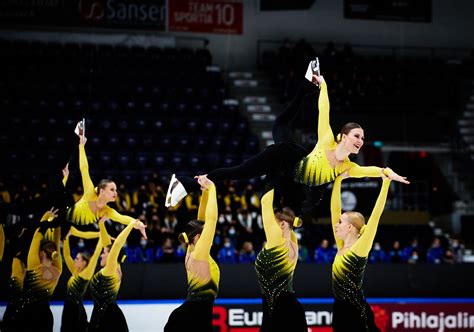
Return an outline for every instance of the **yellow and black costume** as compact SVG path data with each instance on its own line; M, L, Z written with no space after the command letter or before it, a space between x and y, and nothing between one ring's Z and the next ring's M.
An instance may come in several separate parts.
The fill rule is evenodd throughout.
M23 285L26 271L25 267L23 263L18 257L14 257L12 263L12 268L11 275L8 281L8 290L9 300L3 317L2 324L2 331L8 332L11 331L15 331L19 323L14 320L18 318L19 302L23 289Z
M258 279L262 292L263 315L261 332L282 331L306 332L308 329L305 316L305 312L302 306L297 299L293 287L293 277L298 258L298 243L295 232L291 231L290 240L283 238L282 231L276 220L273 207L274 190L272 189L264 194L261 200L262 210L262 216L267 243L257 257L255 264Z
M98 241L94 252L88 263L87 267L82 271L78 273L74 266L74 261L71 255L69 240L69 235L63 240L63 254L66 265L71 274L69 281L68 279L61 322L61 332L76 332L87 331L88 325L87 315L82 301L90 281L94 273L98 259L102 249L102 242ZM71 229L71 235L87 239L99 238L99 232L81 232L73 227Z
M50 307L50 299L57 285L62 269L62 260L58 250L52 257L52 267L45 267L41 262L39 254L44 237L39 228L35 233L29 250L27 262L27 269L23 285L23 291L19 301L16 321L21 327L18 331L52 331L53 327L53 316ZM54 241L56 248L59 248L61 232L60 228L54 229Z
M198 220L205 221L201 236L195 245L189 244L187 250L185 262L188 284L188 291L186 301L179 307L172 312L164 329L165 332L175 332L190 331L209 332L213 332L212 321L212 308L217 295L220 276L220 271L218 265L210 256L210 250L213 242L218 216L218 209L216 193L216 189L213 184L208 190L203 191L198 212Z
M357 332L380 331L375 324L373 312L365 299L362 287L365 268L368 260L368 255L373 243L376 233L380 217L383 211L390 183L390 180L384 179L381 190L373 210L364 231L353 245L345 251L342 255L338 253L335 258L332 268L332 281L334 297L333 322L333 327L335 332L352 331ZM344 241L336 237L335 230L335 226L338 222L341 215L341 184L342 178L337 178L334 184L331 200L331 216L334 235L338 250L341 250L344 246Z
M75 225L87 225L93 223L98 222L100 218L106 214L111 220L127 225L136 219L129 216L122 215L112 208L108 206L103 207L102 209L94 213L89 206L90 202L94 202L98 199L98 194L94 188L94 185L89 174L89 168L84 145L79 145L79 165L82 178L84 193L81 199L74 204L68 211L67 216L68 221ZM103 236L103 240L108 241L108 237ZM107 241L103 244L107 246Z
M118 261L121 250L125 243L127 238L134 226L135 221L127 225L127 227L118 235L111 248L107 258L106 265L99 271L95 274L90 282L91 291L94 303L94 307L88 330L90 332L101 332L106 331L123 332L128 331L128 326L124 314L116 303L117 297L121 282L121 274L120 265ZM103 232L101 232L101 242L104 243Z
M326 82L321 83L318 101L319 114L318 119L318 141L314 149L310 153L294 140L290 124L294 122L301 108L302 100L308 96L312 97L317 89L314 84L304 79L298 90L294 99L288 104L283 112L277 118L273 128L273 135L275 143L266 147L262 152L248 159L240 165L232 167L221 168L210 171L206 176L215 183L226 180L243 180L265 175L279 175L278 187L284 201L284 205L292 208L297 214L301 214L305 218L316 217L316 209L328 184L333 181L341 173L349 171L351 177L380 177L382 169L378 167L362 167L347 159L331 167L326 154L328 150L335 150L337 144L335 141L329 120L329 100ZM179 176L178 180L183 184L187 193L198 192L200 188L195 179Z

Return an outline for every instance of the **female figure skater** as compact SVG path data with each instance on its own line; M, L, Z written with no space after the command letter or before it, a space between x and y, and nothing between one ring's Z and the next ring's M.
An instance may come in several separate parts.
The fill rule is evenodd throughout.
M120 214L106 204L111 202L115 202L117 195L117 188L115 183L107 178L100 181L96 190L89 174L89 170L88 163L85 151L85 146L86 140L85 136L81 135L79 147L79 163L84 191L83 197L68 210L67 219L70 222L77 225L85 225L96 222L105 215L112 220L127 225L135 220L134 218ZM145 226L142 222L134 224L140 229L142 236L146 238ZM103 246L110 244L108 236L104 234L101 238L104 241Z
M119 261L122 261L121 250L128 236L133 228L142 230L146 227L140 220L132 220L121 232L117 237L113 244L104 248L101 257L100 264L103 268L95 274L90 283L91 291L94 303L94 306L88 332L103 332L108 331L121 332L128 331L128 326L123 313L116 302L117 297L120 286L122 274ZM102 231L100 237L105 236ZM104 219L108 216L103 215ZM103 239L99 240L103 243Z
M99 232L80 232L72 226L70 232L63 241L63 251L65 262L71 274L71 276L67 284L61 323L61 332L76 332L87 331L88 326L87 315L82 301L90 281L94 273L99 256L102 250L102 241L98 241L92 257L86 252L79 252L73 261L70 249L69 239L70 235L87 239L99 238ZM102 217L99 221L100 225L104 223L106 217Z
M332 279L334 296L333 327L335 332L353 331L357 332L380 331L375 324L374 315L364 296L362 288L365 267L368 260L368 255L374 240L380 218L384 208L389 187L391 180L382 172L383 184L371 215L366 226L363 216L357 212L346 212L341 214L341 181L348 174L343 174L335 180L331 198L331 217L334 236L338 251L332 266Z
M19 318L14 320L19 324L15 327L20 331L53 331L53 316L50 307L49 301L56 286L62 270L62 261L59 253L60 231L60 227L54 229L54 242L48 241L43 241L44 236L42 232L46 230L38 228L35 233L29 251L27 261L27 269L23 287L23 292L20 298L18 310L15 314ZM43 220L53 219L57 217L57 210L52 209L43 215Z
M186 300L183 304L172 312L164 329L165 332L178 332L187 331L212 332L212 309L214 301L217 295L220 276L220 272L217 263L210 257L210 251L213 241L218 215L216 191L215 184L204 176L199 176L198 183L202 186L203 192L198 212L198 220L192 220L185 226L185 231L179 235L179 241L188 244L185 261L185 265L187 273L188 285L188 292Z
M340 174L348 170L350 177L380 177L382 169L378 167L362 167L350 161L348 157L351 153L358 154L364 143L364 132L360 125L353 123L348 123L342 128L335 141L329 121L329 102L326 83L323 77L315 75L309 64L306 77L299 89L297 94L284 111L277 119L273 129L275 144L268 146L265 150L236 167L222 168L211 171L207 176L214 182L229 180L247 179L268 174L280 174L285 178L289 178L291 183L284 181L288 186L282 190L283 196L289 201L285 204L292 207L306 217L315 216L315 207L319 204L322 194L328 183L332 182ZM304 96L312 93L315 88L314 83L318 84L320 88L318 103L319 112L318 127L318 141L314 149L308 155L306 150L295 142L291 134L290 124L294 119ZM196 192L199 188L198 184L192 179L187 177L176 178L173 174L167 193L165 206L175 206L189 192ZM387 175L390 179L404 183L409 183L405 178L392 171ZM304 198L299 194L304 191Z
M8 292L9 300L5 311L3 316L2 325L2 331L8 332L11 331L15 331L17 326L14 320L17 316L16 317L16 312L19 308L19 302L23 289L23 285L26 272L26 268L22 261L19 257L14 257L12 261L12 268L11 275L8 281Z
M286 207L275 215L273 206L274 188L264 193L261 200L263 224L267 242L257 257L255 265L258 279L262 292L263 315L261 332L284 331L306 332L308 329L304 309L297 299L293 287L293 275L298 259L298 242L293 229L302 225L301 221L292 210Z

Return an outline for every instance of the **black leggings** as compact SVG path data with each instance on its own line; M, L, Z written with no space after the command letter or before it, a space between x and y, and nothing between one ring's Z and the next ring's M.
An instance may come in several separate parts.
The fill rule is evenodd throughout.
M262 324L260 332L275 332L282 331L305 332L308 330L305 314L305 311L303 307L296 297L294 293L282 292L275 301L274 307L271 313L268 303L264 297L262 300L262 307L263 311Z
M353 305L347 301L336 299L335 298L333 308L333 319L332 324L334 332L343 332L347 331L362 332L380 332L380 329L376 326L374 314L369 304L365 301L365 316Z
M317 90L316 86L305 79L300 85L296 95L285 108L283 112L277 118L273 127L273 136L275 143L266 147L263 151L254 156L237 166L215 169L208 173L208 178L216 183L227 180L245 180L265 175L275 175L281 178L279 189L287 205L294 209L297 213L314 215L314 208L319 202L321 198L321 190L315 190L299 184L295 183L293 179L297 163L308 154L308 151L303 147L295 142L293 135L293 127L298 118L304 98L315 93ZM200 192L200 187L194 178L186 177L178 177L179 181L183 184L187 192ZM307 207L302 210L302 205Z
M164 328L164 332L180 332L184 331L207 332L212 332L213 330L212 322L213 316L212 309L213 311L213 302L201 302L185 301L182 305L175 309L171 314Z

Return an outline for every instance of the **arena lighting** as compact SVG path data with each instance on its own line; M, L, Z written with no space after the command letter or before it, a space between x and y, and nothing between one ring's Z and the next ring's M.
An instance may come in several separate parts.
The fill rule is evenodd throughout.
M373 146L379 148L381 148L383 144L382 141L379 141L377 140L373 142Z

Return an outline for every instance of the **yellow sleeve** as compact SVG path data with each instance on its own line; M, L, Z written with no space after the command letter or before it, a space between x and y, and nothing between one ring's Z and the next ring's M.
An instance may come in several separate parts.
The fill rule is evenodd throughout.
M79 237L85 239L90 239L99 238L100 235L99 232L93 232L91 231L87 232L81 231L72 226L71 229L71 235L77 237Z
M114 221L118 222L122 224L127 225L135 221L136 219L129 216L123 215L119 213L115 210L112 208L108 206L104 207L108 217L108 218Z
M0 262L2 262L4 252L5 240L5 235L4 231L3 226L4 225L0 224Z
M276 220L273 207L274 189L272 189L264 194L261 200L262 210L262 216L263 224L267 242L266 248L272 248L277 246L282 243L283 239L282 231Z
M352 177L356 178L367 177L381 177L382 168L374 166L367 166L363 167L351 161L349 171L349 176Z
M64 176L62 180L62 183L65 188L67 183L68 177L69 176Z
M372 247L373 242L375 237L378 225L380 218L384 209L389 187L391 181L388 179L384 179L380 192L371 215L366 226L366 229L356 242L351 248L352 252L361 257L367 257Z
M330 205L332 230L337 248L340 249L344 246L344 240L337 238L335 231L335 226L339 221L340 217L342 213L341 206L341 187L342 177L338 177L334 182L332 192Z
M205 221L206 211L207 204L209 195L209 191L207 190L203 190L202 193L199 206L197 218L198 220Z
M213 184L209 189L209 190L205 215L205 222L201 236L195 247L195 249L192 254L194 259L201 260L207 260L209 256L214 237L218 216L218 209L217 200L216 189Z
M110 237L107 232L104 222L99 222L99 232L100 236L99 236L103 247L107 247L108 246L112 243Z
M25 268L20 258L14 257L12 261L12 267L11 276L14 277L23 279L24 278Z
M60 249L61 231L61 227L58 227L54 229L54 238L53 242L55 243L56 249L57 254L55 258L53 256L53 260L52 262L53 266L54 266L59 269L60 272L62 272L62 265L63 267L61 253Z
M63 244L63 254L66 265L71 274L74 275L75 271L74 263L74 259L72 258L71 253L69 239L69 235L64 239Z
M117 260L121 250L126 241L128 236L133 228L136 222L131 222L127 227L123 229L114 242L107 258L106 266L103 269L103 275L115 275L117 268L118 264Z
M327 84L324 80L320 88L320 92L318 102L319 115L318 116L318 144L322 144L324 148L330 145L330 144L334 143L334 136L332 130L330 126L330 121L329 114L330 108L327 88Z
M85 150L85 146L83 145L79 145L79 164L82 180L84 192L84 196L86 199L90 199L95 197L96 195L94 191L94 186L92 181L90 177L89 170L88 162Z
M98 260L99 257L102 251L103 246L102 245L102 241L99 239L97 242L97 244L94 252L90 259L88 264L86 268L81 272L79 274L82 278L86 280L90 280L92 277L95 271Z
M41 242L43 239L43 235L38 228L35 232L29 249L27 260L27 269L30 270L41 264L40 257L39 259L39 254Z

